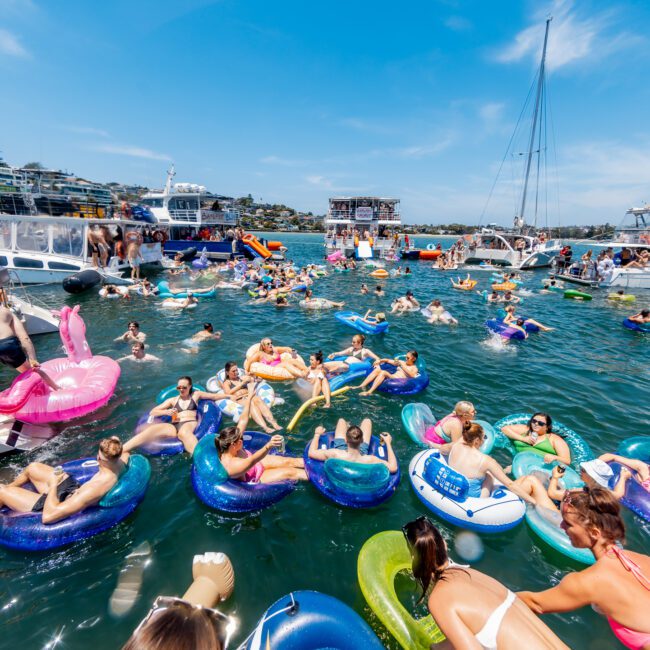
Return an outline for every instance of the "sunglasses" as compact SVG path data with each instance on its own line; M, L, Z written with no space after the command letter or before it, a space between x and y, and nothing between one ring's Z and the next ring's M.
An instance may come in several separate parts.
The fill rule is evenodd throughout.
M531 421L531 425L545 426L546 427L547 426L547 422L536 419L532 419Z
M191 388L187 385L177 385L177 390L185 390Z

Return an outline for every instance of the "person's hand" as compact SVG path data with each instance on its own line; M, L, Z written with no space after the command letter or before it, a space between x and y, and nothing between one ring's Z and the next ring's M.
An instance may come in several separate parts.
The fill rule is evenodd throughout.
M334 358L334 356L335 355L331 354L327 356L327 359L331 359L330 360Z
M268 447L272 447L277 449L281 448L281 447L283 443L283 436L277 434L272 436L270 440L267 444Z
M625 467L621 467L620 475L621 479L627 480L627 479L631 478L632 475L629 469Z
M376 360L378 361L373 362L373 367L377 367L381 364L382 360L380 359Z
M255 382L250 382L247 384L248 394L250 396L254 395L255 391Z
M40 364L37 359L33 358L34 359L29 359L29 363L32 369L36 369L40 367Z
M321 425L318 425L315 430L314 435L314 437L319 437L325 433L326 432L325 428Z
M544 454L543 459L545 464L549 464L553 462L555 460L557 460L557 456L556 456L552 454Z
M391 444L392 442L392 436L387 432L382 432L381 434L380 432L380 437L386 445L387 444Z
M556 479L561 479L564 475L564 473L561 466L557 465L557 466L553 467L552 473L552 477Z

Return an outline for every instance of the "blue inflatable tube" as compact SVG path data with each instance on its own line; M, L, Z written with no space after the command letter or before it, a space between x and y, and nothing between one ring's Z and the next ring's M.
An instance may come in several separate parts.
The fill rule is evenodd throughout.
M627 482L624 496L621 499L621 503L637 515L650 523L650 493L644 489L637 479L635 471L631 470L632 475ZM609 488L614 489L620 477L622 465L616 462L610 462L609 465L612 469L614 474L609 483Z
M363 361L348 364L349 370L343 373L336 374L328 377L331 391L337 390L350 382L363 380L372 370L372 364L368 361ZM345 356L338 356L331 359L334 361L344 361L349 357Z
M650 323L642 324L632 321L628 318L625 318L622 323L624 327L630 330L635 331L646 333L650 333Z
M407 379L399 378L396 379L388 378L377 388L377 391L388 394L405 395L411 395L416 394L426 389L429 384L429 377L426 371L426 365L423 359L419 359L416 363L419 372L416 377ZM392 374L397 370L397 366L385 363L380 366ZM399 355L395 358L405 360L405 355Z
M310 480L319 492L339 505L354 508L364 508L378 505L389 499L395 491L400 481L400 468L392 475L384 463L368 464L358 463L332 458L322 461L309 458L308 452L311 442L305 446L304 456L305 468ZM380 444L379 438L373 435L369 445L369 453L383 460L387 460L386 446ZM318 445L320 449L332 448L335 433L331 431L320 436Z
M295 487L296 481L284 481L276 483L250 483L234 479L230 479L218 456L215 445L215 435L211 434L203 437L194 450L191 477L193 488L200 500L209 507L225 512L234 513L247 513L261 510L279 501L290 493ZM272 438L268 434L246 430L244 437L244 448L252 453L262 448ZM276 454L273 449L270 454Z
M204 436L217 433L222 419L222 413L213 400L202 400L198 401L197 419L198 423L193 435L200 441ZM176 437L166 437L157 439L140 447L142 451L150 455L168 455L184 453L184 444ZM136 426L136 432L148 425L156 423L171 422L171 417L165 416L151 417L147 412L140 417Z
M160 298L181 298L179 299L187 298L187 292L173 293L170 290L168 281L162 281L157 284L158 294ZM216 291L213 287L210 291L206 292L197 293L194 291L190 292L199 300L205 298L210 298L216 296Z
M38 551L54 549L95 535L115 526L133 512L145 495L150 476L150 465L145 457L133 454L129 460L128 467L116 484L103 498L98 505L87 508L81 512L51 524L42 524L42 513L17 513L3 507L0 511L0 545L23 551ZM99 469L96 459L86 458L67 462L62 465L64 471L82 484L91 479Z
M587 549L573 547L568 536L560 527L562 519L560 512L546 508L529 506L526 511L525 519L532 531L544 542L549 546L567 557L580 563L589 565L595 562L593 554ZM536 453L527 451L516 454L512 464L512 472L516 479L530 474L543 475L545 484L549 480L553 467L557 463L545 464L542 457ZM566 489L581 488L584 484L577 472L568 467L559 484Z
M496 318L494 319L489 319L485 322L485 326L492 331L507 339L512 339L523 340L526 338L523 332L520 330L504 323L502 320ZM529 333L540 331L538 326L528 322L524 322L524 330Z
M618 455L630 458L641 460L650 465L650 436L633 436L621 442L618 447L617 452Z
M314 591L295 591L275 602L265 613L245 643L245 650L264 650L268 648L286 650L313 650L320 649L343 650L383 650L383 645L366 622L357 613L336 598Z
M345 311L343 312L338 312L334 314L335 318L340 322L352 328L365 334L380 334L388 332L389 325L387 321L375 324L370 324L363 321L361 315L352 311Z

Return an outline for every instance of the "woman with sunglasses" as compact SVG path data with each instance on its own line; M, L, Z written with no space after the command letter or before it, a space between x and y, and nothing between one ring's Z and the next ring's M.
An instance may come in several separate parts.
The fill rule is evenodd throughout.
M437 527L425 516L405 524L402 529L412 554L412 573L422 589L421 601L429 592L427 604L431 615L447 638L448 644L455 648L494 650L520 650L524 638L527 650L568 648L556 635L516 598L514 593L497 580L472 568L455 564L449 557L446 543Z
M537 614L571 611L590 605L597 611L605 615L614 634L625 647L640 650L650 650L650 557L644 554L624 551L620 544L624 541L625 527L620 515L620 507L615 497L607 489L586 487L582 490L566 491L561 507L562 527L575 548L585 548L591 550L596 560L595 564L582 571L568 574L556 586L542 592L520 592L516 595Z
M215 438L215 445L220 461L231 479L252 483L274 483L287 480L308 480L304 467L304 459L275 455L268 455L272 448L278 449L282 447L284 440L281 435L273 435L267 443L260 449L252 453L244 448L244 434L247 428L251 403L255 393L253 384L248 383L248 393L243 412L237 425L224 428Z
M176 437L182 442L185 449L191 455L198 442L194 432L198 424L197 416L199 400L219 400L229 398L225 393L212 393L193 389L192 379L188 376L183 376L178 379L176 388L179 393L178 397L172 397L164 401L150 411L150 416L156 417L165 416L171 417L171 422L162 422L154 423L146 427L125 443L124 450L129 452L158 438Z
M258 362L268 366L276 366L285 369L292 377L296 378L303 377L307 369L304 363L301 359L296 357L282 358L282 355L286 353L295 353L295 349L284 346L274 346L270 338L263 338L260 343L258 350L249 356L246 360L244 366L244 370L248 373L252 364Z
M567 465L571 464L571 453L568 444L558 435L552 432L552 420L549 414L537 412L532 415L527 425L517 424L505 426L500 430L510 439L516 442L518 451L524 451L526 446L532 447L538 452L544 452L544 462L548 464L554 461L558 461Z

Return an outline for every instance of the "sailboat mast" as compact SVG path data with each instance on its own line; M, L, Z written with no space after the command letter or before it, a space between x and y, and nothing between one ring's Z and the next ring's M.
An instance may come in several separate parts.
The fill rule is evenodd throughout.
M539 71L533 120L528 149L526 168L520 213L520 217L523 223L527 195L529 178L537 128L539 116L539 112L543 89L545 72L545 65L549 28L552 18L547 18L546 25L542 56Z

